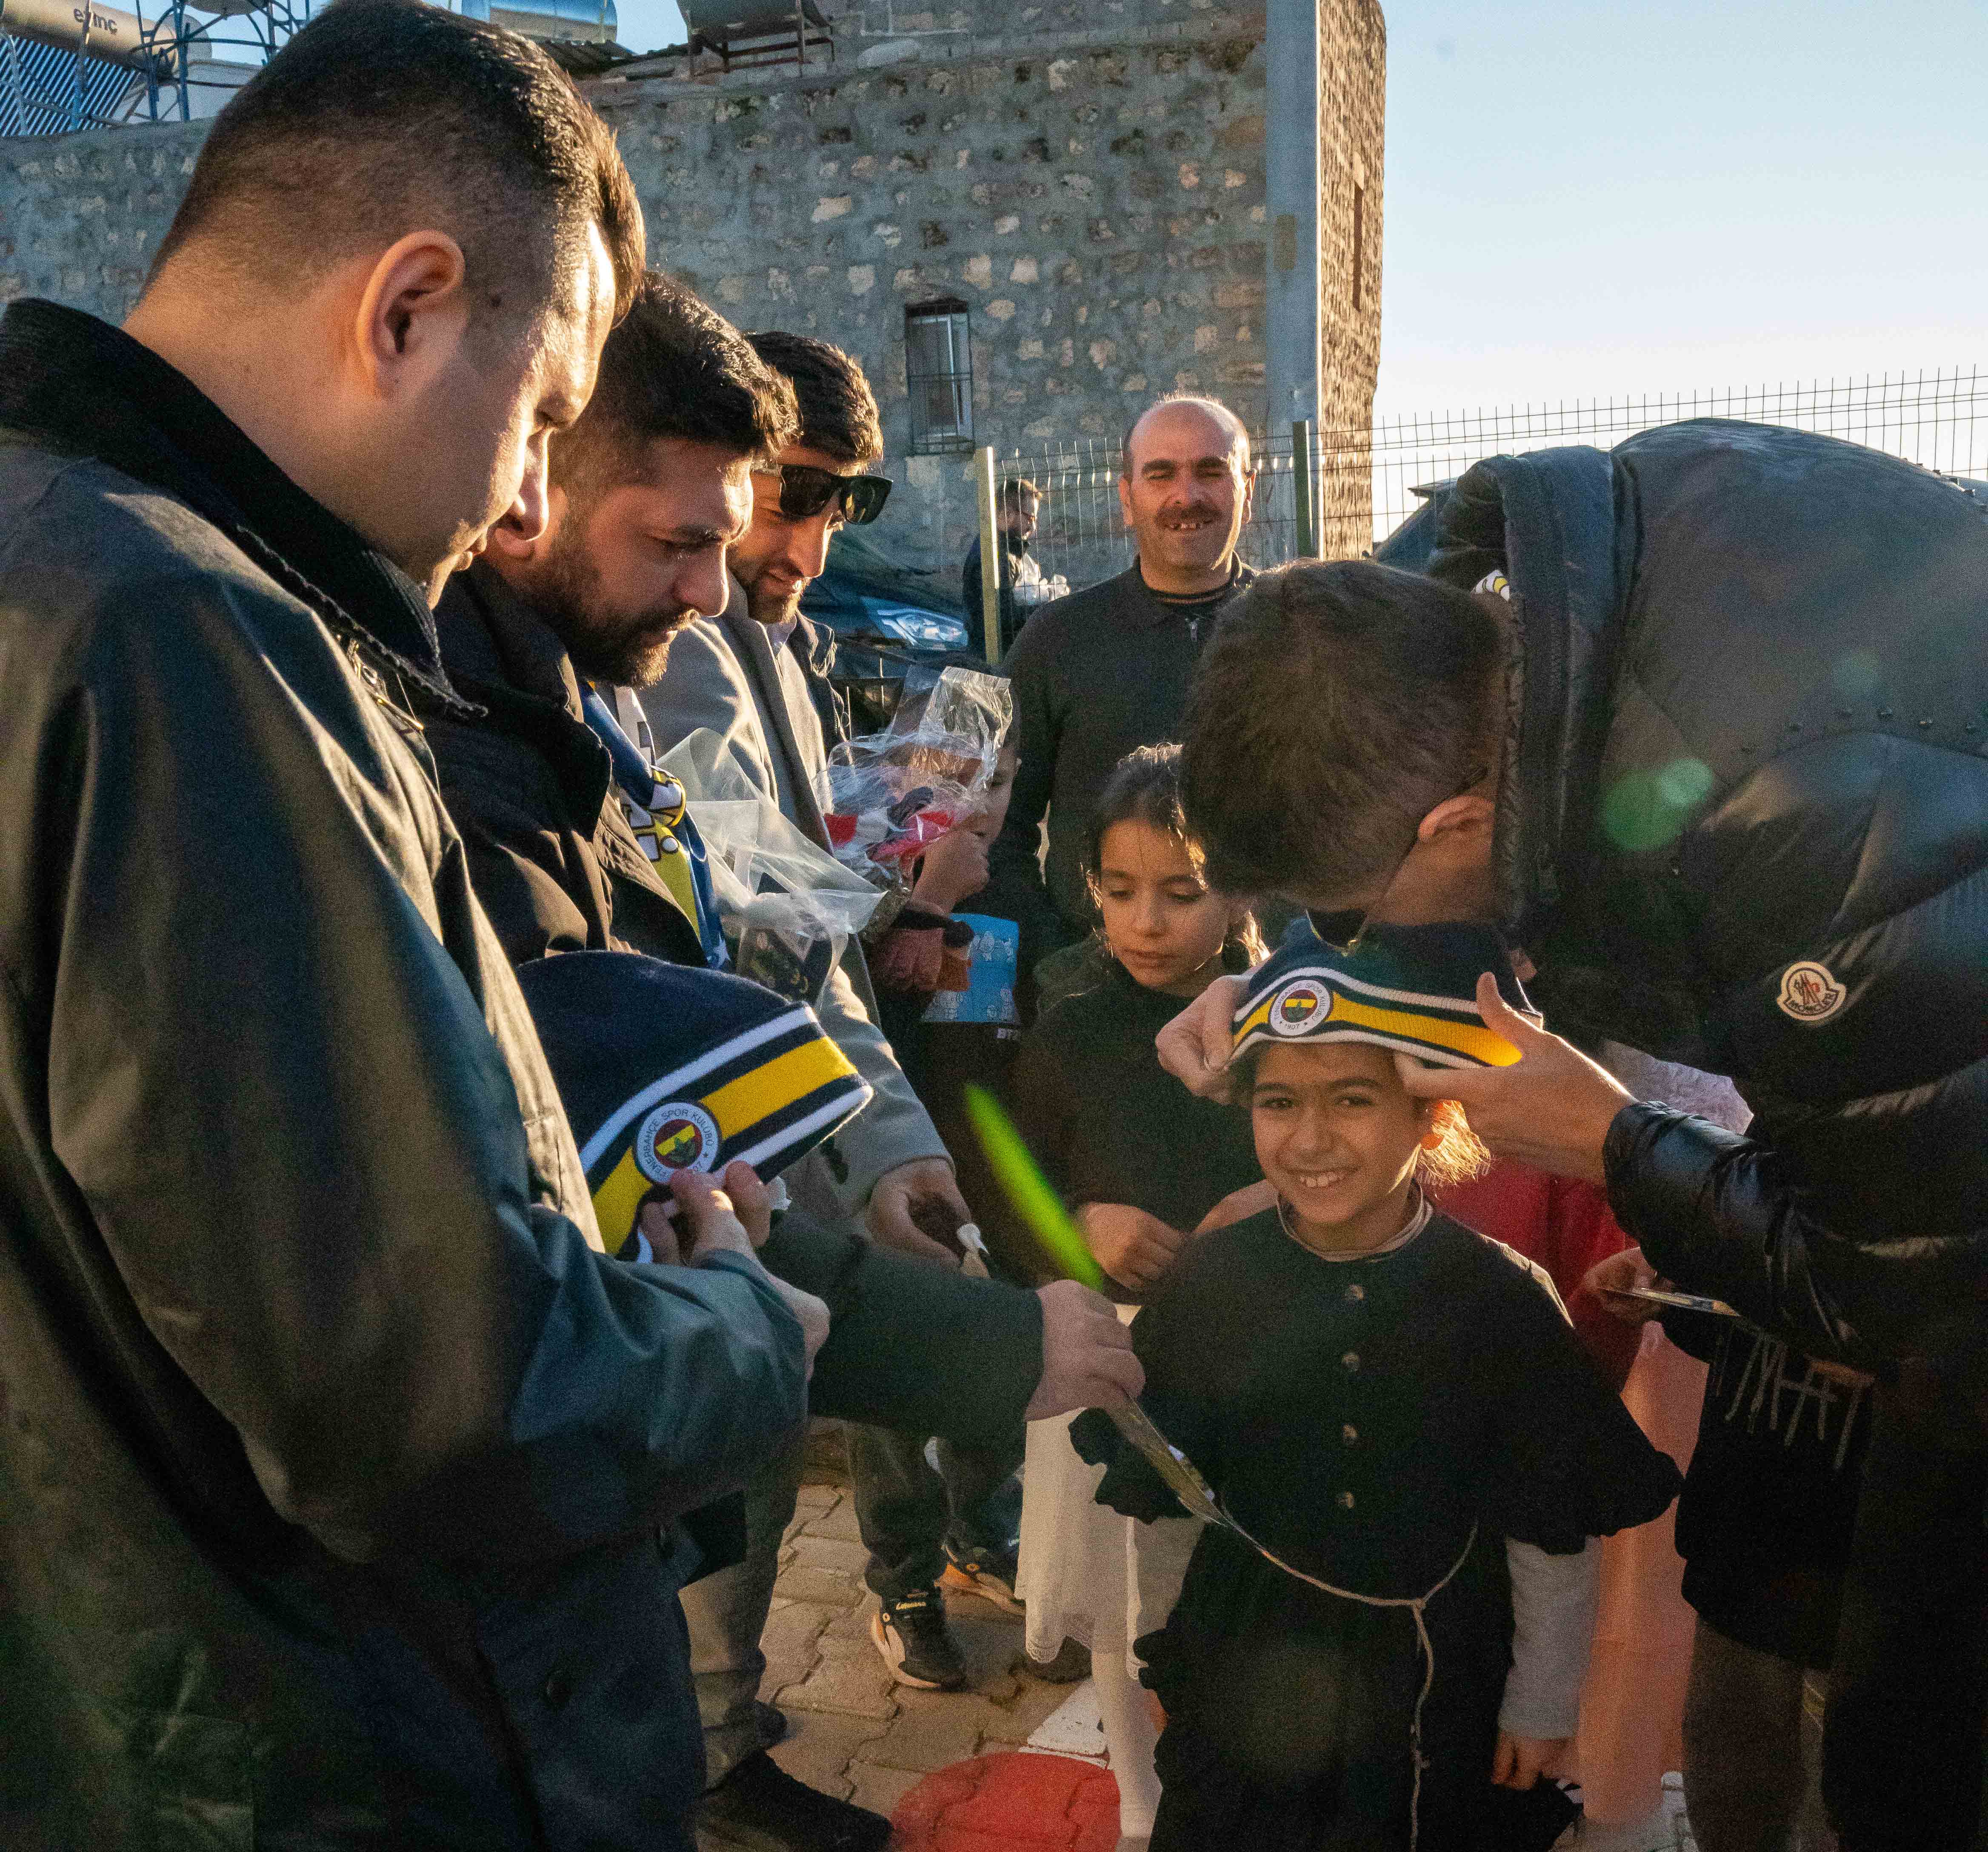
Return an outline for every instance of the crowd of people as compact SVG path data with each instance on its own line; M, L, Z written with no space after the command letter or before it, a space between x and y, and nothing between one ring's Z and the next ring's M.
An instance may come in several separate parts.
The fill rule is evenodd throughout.
M1988 537L1969 498L1935 477L1827 440L1711 423L1476 468L1457 485L1418 568L1241 560L1254 477L1245 426L1215 400L1170 396L1131 424L1118 487L1135 563L1073 596L1044 596L1033 484L1004 486L996 586L1013 718L955 820L796 997L738 976L684 752L815 850L842 711L803 596L839 526L875 519L891 491L877 398L854 359L810 335L741 332L647 260L641 214L610 134L527 41L416 0L340 0L290 39L219 116L124 326L37 300L0 318L0 1837L24 1847L546 1848L881 1847L890 1823L783 1771L761 1647L811 1414L844 1420L877 1651L898 1681L942 1691L967 1682L948 1594L1019 1613L1040 1675L1094 1681L1129 1852L1599 1847L1577 1801L1606 1752L1591 1735L1605 1562L1672 1506L1696 1633L1688 1672L1625 1698L1635 1732L1680 1735L1692 1824L1703 1852L1787 1852L1804 1797L1804 1681L1829 1678L1822 1792L1844 1852L1980 1844L1988 1630L1978 1196L1988 1031L1983 1004ZM969 1124L970 1088L1002 1100L1083 1237L1073 1267L1003 1196ZM1662 1348L1651 1326L1709 1367L1683 1473L1621 1396Z

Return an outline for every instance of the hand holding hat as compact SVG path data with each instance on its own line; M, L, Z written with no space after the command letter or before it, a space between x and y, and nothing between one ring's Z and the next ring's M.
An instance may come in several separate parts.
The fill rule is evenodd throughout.
M1496 1066L1432 1069L1400 1054L1396 1062L1406 1090L1419 1098L1456 1099L1462 1106L1472 1130L1497 1157L1554 1174L1600 1184L1605 1181L1602 1153L1608 1131L1618 1112L1634 1097L1598 1065L1504 1002L1494 977L1487 972L1477 981L1476 1002L1485 1026L1519 1050L1517 1062Z
M815 1356L830 1333L830 1314L827 1303L760 1267L755 1239L742 1215L756 1215L761 1229L757 1242L766 1239L766 1190L748 1165L735 1163L727 1168L721 1190L708 1174L689 1170L678 1171L670 1179L669 1191L678 1212L674 1221L665 1218L661 1204L652 1202L644 1208L642 1227L661 1261L693 1266L705 1265L721 1253L748 1261L776 1290L801 1326L806 1374L811 1378ZM690 1243L685 1249L676 1228L687 1228ZM746 1199L734 1205L732 1192ZM665 1252L662 1242L669 1242L676 1252Z

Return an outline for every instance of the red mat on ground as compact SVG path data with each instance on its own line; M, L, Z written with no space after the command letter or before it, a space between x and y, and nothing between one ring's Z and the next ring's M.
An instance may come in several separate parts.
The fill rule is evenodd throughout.
M1118 1795L1111 1772L1090 1762L1054 1755L1008 1752L972 1759L929 1776L904 1796L894 1815L897 1845L904 1852L1114 1852L1118 1840Z

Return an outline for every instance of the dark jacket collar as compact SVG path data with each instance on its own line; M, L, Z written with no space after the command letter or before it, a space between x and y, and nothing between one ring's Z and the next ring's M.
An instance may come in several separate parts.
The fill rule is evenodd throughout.
M549 764L566 793L576 822L591 829L613 783L610 754L584 719L579 678L563 644L537 612L516 593L495 569L482 560L451 579L435 613L444 664L451 682L479 706L478 721L484 728L525 742Z
M42 299L13 302L0 319L0 427L58 454L91 458L186 503L239 545L266 572L317 611L336 634L360 637L445 705L455 700L442 668L433 617L420 588L357 532L301 489L187 377L144 345L100 319Z
M1619 558L1613 465L1607 452L1578 445L1479 462L1460 478L1442 509L1428 575L1467 590L1496 570L1506 573L1510 587L1507 708L1493 857L1501 921L1510 935L1540 955L1563 907L1592 884L1596 802L1611 708L1625 567Z
M566 647L539 613L516 593L496 569L480 559L470 569L452 576L435 614L445 671L465 689L495 685L563 708L574 721L583 723L580 681Z

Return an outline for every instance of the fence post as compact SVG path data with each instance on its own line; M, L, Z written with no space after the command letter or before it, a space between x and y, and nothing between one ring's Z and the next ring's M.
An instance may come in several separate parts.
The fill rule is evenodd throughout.
M990 447L982 447L975 452L975 496L981 554L981 589L986 657L990 667L999 664L1002 653L999 600L1000 536L997 530L994 450Z
M1297 420L1292 424L1292 474L1295 521L1295 556L1309 559L1320 556L1312 453L1312 425L1309 420Z

